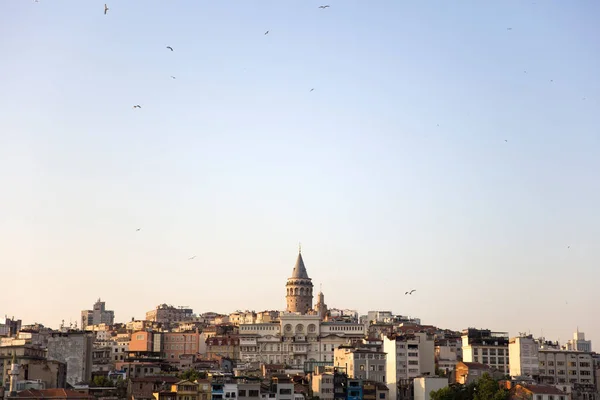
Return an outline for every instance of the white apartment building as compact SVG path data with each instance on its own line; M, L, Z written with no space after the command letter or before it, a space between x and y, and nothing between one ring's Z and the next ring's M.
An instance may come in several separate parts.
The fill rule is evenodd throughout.
M258 324L243 324L239 326L240 352L240 360L247 362L260 362L270 364L278 364L283 362L281 335L281 325L277 323L260 323Z
M366 329L364 325L359 323L329 322L324 322L320 324L319 347L317 361L333 362L335 349L343 345L348 345L353 342L362 341L366 334Z
M349 378L364 380L369 380L386 383L386 353L363 348L359 348L348 346L341 346L334 351L334 366L344 368Z
M383 350L386 354L386 383L390 389L390 399L396 399L397 395L397 382L400 380L413 379L421 375L435 375L435 363L434 340L432 335L424 332L418 332L413 334L400 336L383 337Z
M530 335L511 338L509 342L508 350L509 354L509 373L511 377L531 377L539 375L539 368L538 345L535 339Z
M319 355L320 315L304 315L297 313L293 313L285 312L280 315L281 333L283 339L282 346L282 353L283 363L294 366L303 366L305 361L315 361L319 360Z
M503 332L492 332L487 329L478 329L471 328L463 330L462 335L462 342L463 362L474 362L483 364L507 374L509 373L509 338L507 333Z

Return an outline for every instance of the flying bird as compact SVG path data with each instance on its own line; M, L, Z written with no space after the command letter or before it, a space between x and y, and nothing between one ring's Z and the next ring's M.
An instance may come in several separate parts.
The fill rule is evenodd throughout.
M310 92L314 91L314 88L311 88Z
M176 79L176 77L172 76L171 77L172 79Z
M413 295L411 294L417 290L414 289L409 292L407 291L406 293L405 291L405 295Z
M512 28L507 28L507 30L512 30Z
M171 46L167 46L166 48L171 50L172 52L173 50L173 48Z
M568 248L569 250L571 246L568 246Z
M325 9L331 7L328 5L322 5L318 7L320 8L318 9Z
M140 231L141 229L142 228L137 228L136 231Z
M507 138L506 140L505 138L505 142L508 142Z
M192 260L196 258L196 256L191 256L193 257L188 258L188 260Z
M141 110L141 106L139 105L134 105L133 108L140 108Z
M265 35L269 34L269 33L268 29L264 34Z
M108 10L110 9L106 6L108 5L106 3L104 6L104 14L106 15Z

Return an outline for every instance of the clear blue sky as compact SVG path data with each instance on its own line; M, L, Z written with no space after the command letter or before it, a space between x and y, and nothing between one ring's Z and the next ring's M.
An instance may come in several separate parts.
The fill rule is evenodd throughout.
M56 326L62 318L74 320L100 296L122 321L141 316L160 302L191 306L197 311L284 309L284 284L295 262L298 241L302 242L307 269L317 288L321 282L329 307L388 310L421 317L423 322L456 329L474 326L512 332L528 331L564 341L578 325L600 346L600 323L593 312L598 302L598 244L600 240L600 130L598 126L600 99L600 3L594 0L568 1L377 1L331 0L325 11L314 0L258 1L109 1L109 15L103 15L104 1L3 0L0 20L0 264L2 271L1 312ZM402 293L414 287L418 290L410 299Z

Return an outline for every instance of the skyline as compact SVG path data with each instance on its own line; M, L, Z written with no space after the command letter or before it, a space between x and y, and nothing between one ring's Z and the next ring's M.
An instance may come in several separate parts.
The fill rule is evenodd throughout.
M329 307L387 311L421 318L423 323L459 330L473 325L498 331L544 333L549 339L567 341L578 325L588 338L600 344L600 323L591 314L597 301L600 185L600 138L595 117L600 106L600 29L595 18L600 12L598 1L524 3L514 0L484 4L473 0L459 3L381 1L366 8L359 0L331 1L328 9L319 9L321 2L197 2L183 0L167 5L154 1L107 2L110 11L103 15L104 2L44 1L7 1L0 16L0 53L8 56L0 65L0 221L0 263L4 285L0 298L0 312L57 327L61 320L77 319L100 296L120 321L138 318L157 304L189 305L197 312L285 308L284 285L294 265L298 241L315 288L321 283Z

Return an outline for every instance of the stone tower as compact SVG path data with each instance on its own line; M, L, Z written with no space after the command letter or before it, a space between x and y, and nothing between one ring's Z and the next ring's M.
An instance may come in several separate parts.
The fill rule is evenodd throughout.
M287 279L286 290L286 301L287 305L286 310L288 312L298 312L302 314L306 314L312 309L313 293L313 285L312 281L308 276L301 253L300 251L291 277Z

